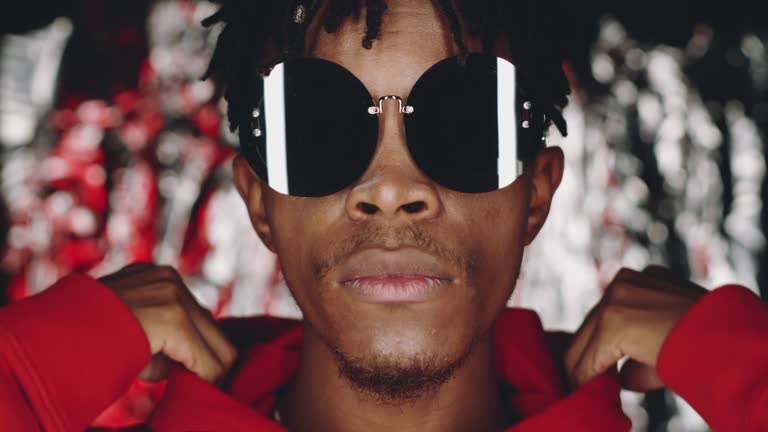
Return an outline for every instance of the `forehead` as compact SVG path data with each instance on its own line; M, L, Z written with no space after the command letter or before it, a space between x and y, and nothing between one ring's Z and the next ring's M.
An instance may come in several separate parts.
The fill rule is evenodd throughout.
M416 80L431 66L444 58L458 54L447 22L436 2L426 1L389 0L383 17L380 32L371 49L364 49L361 43L367 28L364 11L359 19L350 18L344 21L336 32L327 34L319 23L312 23L307 34L306 56L325 59L344 66L361 80L375 98L387 95L397 95L406 97ZM464 34L463 39L470 52L482 50L478 39Z

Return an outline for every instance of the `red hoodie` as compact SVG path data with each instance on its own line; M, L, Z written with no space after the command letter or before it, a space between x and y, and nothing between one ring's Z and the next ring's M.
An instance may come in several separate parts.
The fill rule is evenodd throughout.
M85 429L104 408L125 392L149 358L149 345L137 320L111 290L90 278L74 274L60 281L48 291L0 309L0 431L79 431ZM768 307L744 287L728 286L705 295L681 320L666 341L659 358L658 370L667 384L691 403L717 432L733 431L747 432L768 430ZM242 353L224 392L179 367L172 369L163 398L148 423L155 431L285 431L270 418L275 392L291 378L298 368L302 334L298 321L269 318L227 320L221 324ZM506 384L508 410L518 421L508 432L549 431L629 431L630 423L621 410L616 373L603 374L570 394L566 394L560 360L566 340L563 335L544 332L536 313L520 309L507 309L497 321L494 329L495 365L499 380Z

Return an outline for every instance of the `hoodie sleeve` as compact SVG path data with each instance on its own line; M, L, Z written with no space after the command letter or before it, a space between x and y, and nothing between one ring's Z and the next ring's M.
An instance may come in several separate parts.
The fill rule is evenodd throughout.
M0 430L24 432L39 430L61 432L84 430L99 413L129 388L130 384L146 364L150 356L150 349L142 328L126 305L109 289L90 277L79 275L71 275L61 280L46 291L0 309Z
M667 338L659 355L657 369L662 380L696 409L715 432L747 432L768 431L768 306L749 290L743 287L732 285L716 289L699 300L683 317Z

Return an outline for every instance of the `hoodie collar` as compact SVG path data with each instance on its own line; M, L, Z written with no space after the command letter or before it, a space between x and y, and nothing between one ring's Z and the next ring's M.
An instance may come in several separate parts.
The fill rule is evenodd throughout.
M561 364L563 343L557 343L555 334L545 333L536 312L513 308L505 310L495 323L494 332L495 368L500 381L510 390L507 408L519 421L505 432L526 432L556 430L583 431L628 431L632 425L622 411L619 396L620 385L615 371L599 376L570 394L566 393ZM156 409L149 424L156 430L167 431L244 431L285 432L284 428L270 418L277 393L298 371L302 338L301 321L282 321L279 335L267 343L252 344L242 352L241 359L225 392L211 385L178 366L171 371L165 396ZM252 328L239 336L253 334L253 326L241 321L240 328Z

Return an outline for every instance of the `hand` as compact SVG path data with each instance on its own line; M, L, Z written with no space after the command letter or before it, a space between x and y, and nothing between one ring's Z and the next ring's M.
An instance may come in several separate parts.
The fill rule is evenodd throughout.
M200 306L184 284L178 273L171 267L137 262L98 280L114 291L122 301L128 305L145 332L153 356L146 368L142 371L138 378L156 381L164 378L167 374L170 360L175 360L208 382L215 383L223 377L235 361L237 354L236 350L217 327L211 313Z
M620 372L623 387L635 391L647 392L665 387L656 371L657 358L667 336L683 315L707 290L693 283L676 277L667 269L657 266L651 266L640 272L622 268L608 287L602 299L590 312L585 321L575 335L565 356L565 365L568 378L574 389L614 366L625 356L629 359Z

